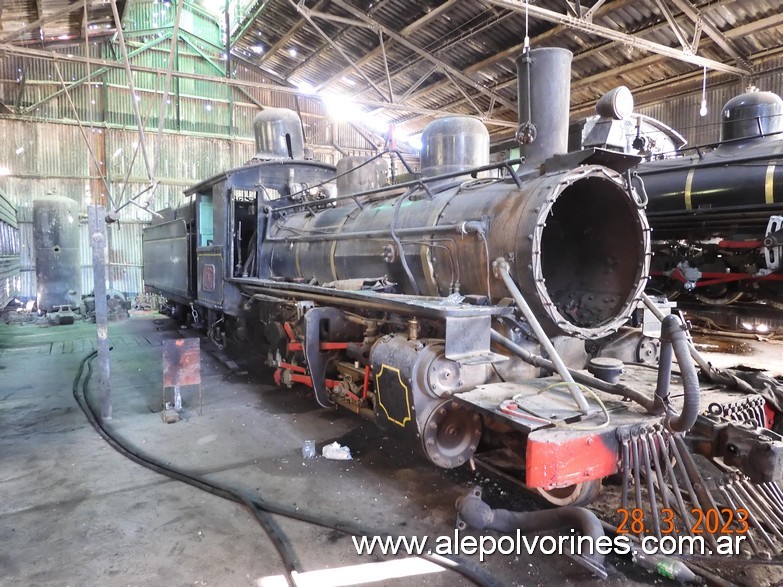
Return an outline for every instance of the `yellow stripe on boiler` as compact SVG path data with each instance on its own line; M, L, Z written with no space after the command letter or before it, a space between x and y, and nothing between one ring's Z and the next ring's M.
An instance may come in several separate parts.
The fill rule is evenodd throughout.
M686 179L684 196L685 200L685 207L688 211L692 209L692 187L693 179L696 169L696 164L695 160L693 165L690 169L687 175Z
M765 204L774 204L774 174L776 166L776 160L771 160L766 170L765 183ZM779 155L783 150L783 144L777 146L773 153L775 155Z

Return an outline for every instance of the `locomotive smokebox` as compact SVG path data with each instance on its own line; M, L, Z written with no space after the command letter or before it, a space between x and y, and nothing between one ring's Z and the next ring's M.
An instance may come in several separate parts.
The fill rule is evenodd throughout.
M66 197L54 196L48 196L33 200L33 234L35 243L37 292L37 303L39 311L52 312L62 306L77 307L81 300L81 274L79 250L78 215L76 202Z
M539 165L555 154L562 154L568 152L568 134L570 103L570 87L571 65L573 54L568 50L560 48L537 48L523 54L516 60L518 79L518 118L521 130L526 123L531 123L535 128L535 139L530 143L521 140L520 155L525 157L525 166L531 168Z
M255 159L269 160L274 159L296 159L300 160L304 158L304 138L300 117L293 110L282 108L266 108L255 117L253 124L256 148Z
M453 116L439 119L429 124L422 134L421 171L423 177L432 177L442 174L465 171L489 164L489 134L484 124L476 118L461 116Z
M755 138L783 132L783 99L771 92L753 90L737 96L726 103L722 111L721 141L726 141Z

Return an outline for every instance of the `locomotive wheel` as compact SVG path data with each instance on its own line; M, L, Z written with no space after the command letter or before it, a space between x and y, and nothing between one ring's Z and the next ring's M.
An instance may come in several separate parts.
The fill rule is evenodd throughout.
M592 480L582 483L576 484L561 488L555 488L548 490L541 488L536 488L537 492L547 501L556 506L584 506L590 504L597 498L601 491L601 480Z
M719 290L711 291L711 288L706 288L702 293L693 292L694 297L701 302L711 305L729 305L739 300L744 295L744 291L737 291L730 287L724 287Z

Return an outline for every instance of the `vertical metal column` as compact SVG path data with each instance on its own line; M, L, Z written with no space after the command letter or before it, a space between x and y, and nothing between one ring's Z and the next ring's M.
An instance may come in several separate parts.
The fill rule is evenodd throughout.
M101 417L104 422L112 420L108 324L108 311L106 295L106 261L105 250L107 239L105 218L106 210L105 206L88 206L88 216L94 277L95 314L97 335L98 376Z

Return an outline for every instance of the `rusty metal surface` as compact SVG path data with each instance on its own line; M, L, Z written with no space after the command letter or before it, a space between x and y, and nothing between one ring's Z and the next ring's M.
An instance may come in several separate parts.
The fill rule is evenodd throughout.
M172 339L163 341L163 387L173 387L191 385L197 385L201 384L200 359L200 340L196 338L188 338L184 339Z

